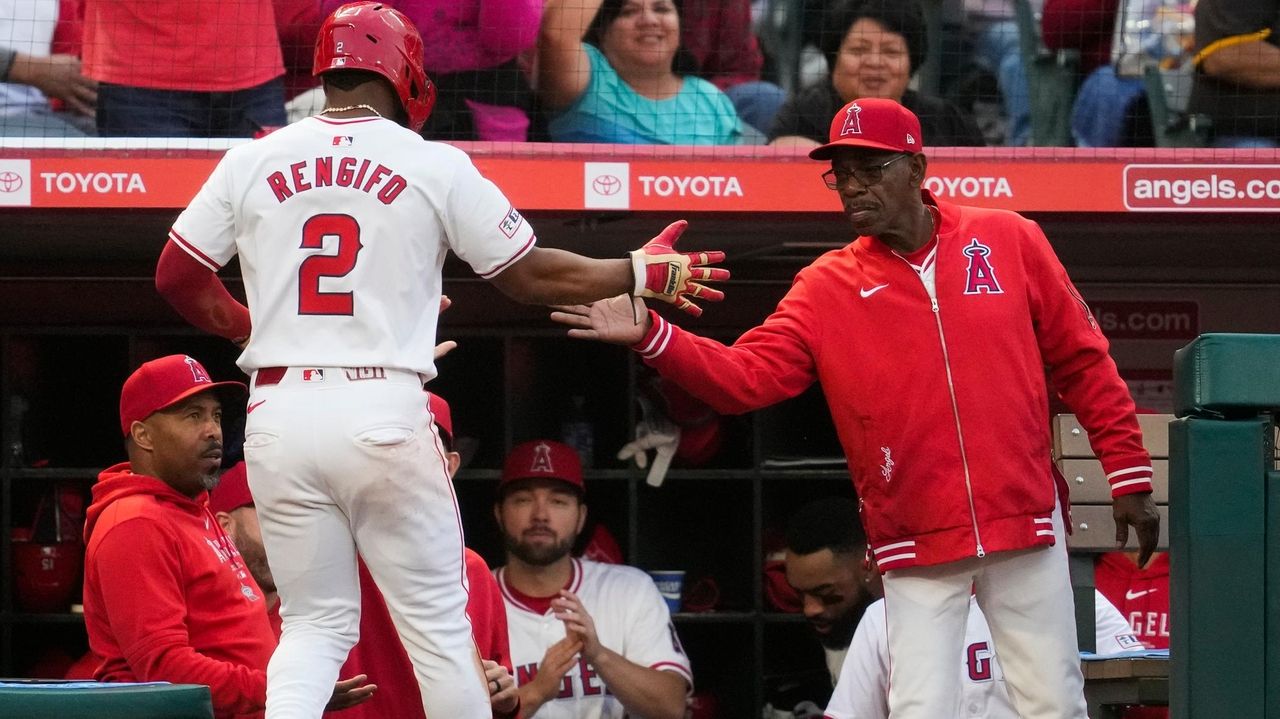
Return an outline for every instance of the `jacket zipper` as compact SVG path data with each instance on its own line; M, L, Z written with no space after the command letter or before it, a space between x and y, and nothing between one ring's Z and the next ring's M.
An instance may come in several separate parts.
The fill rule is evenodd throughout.
M930 299L931 309L934 315L937 328L946 371L949 394L951 401L960 450L966 490L976 547L976 557L983 558L986 554L982 542L978 525L967 456L958 409L958 404L945 336L941 320L939 307L936 297L936 291L931 291L920 274L910 262L895 252L894 255L908 265L917 276Z
M941 321L939 308L936 297L930 296L931 307L934 314L937 327L946 370L949 393L953 409L953 416L955 421L960 449L966 489L972 524L976 542L976 555L980 558L985 557L985 551L982 544L977 520L967 456L958 409L958 405L949 358L949 354Z

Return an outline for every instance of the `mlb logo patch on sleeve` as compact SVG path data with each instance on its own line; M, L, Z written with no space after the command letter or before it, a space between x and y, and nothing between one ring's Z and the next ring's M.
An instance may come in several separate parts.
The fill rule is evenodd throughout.
M333 136L332 141L332 146L339 147L345 147L352 146L353 142L353 136Z
M512 238L521 225L523 220L521 215L514 207L510 207L508 212L500 223L500 229L508 238Z

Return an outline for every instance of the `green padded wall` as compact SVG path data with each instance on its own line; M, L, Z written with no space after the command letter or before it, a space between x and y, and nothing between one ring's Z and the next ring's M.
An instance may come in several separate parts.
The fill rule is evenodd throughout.
M1170 459L1171 657L1170 705L1173 719L1264 719L1263 691L1266 660L1264 648L1267 495L1265 481L1271 450L1271 423L1266 417L1229 421L1191 417L1170 423Z
M1180 416L1214 414L1243 415L1280 410L1280 335L1246 334L1204 334L1174 353L1174 392L1175 414Z
M214 719L209 688L203 685L100 685L90 688L77 688L73 682L66 685L0 686L0 716L27 719Z

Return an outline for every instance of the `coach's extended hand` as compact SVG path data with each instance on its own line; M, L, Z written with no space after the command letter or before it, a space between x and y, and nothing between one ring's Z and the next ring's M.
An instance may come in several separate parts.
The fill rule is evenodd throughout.
M688 298L700 298L710 301L721 301L725 294L698 283L708 281L725 281L731 276L727 269L707 267L725 261L725 252L713 251L681 253L674 250L676 242L687 226L687 221L680 220L671 224L641 248L630 253L635 282L632 294L638 297L650 297L674 304L679 309L696 317L702 314L702 309Z
M1128 526L1133 525L1138 535L1140 553L1138 567L1145 567L1157 546L1159 537L1160 517L1150 491L1119 496L1113 499L1113 514L1116 525L1116 549L1120 550L1128 543Z

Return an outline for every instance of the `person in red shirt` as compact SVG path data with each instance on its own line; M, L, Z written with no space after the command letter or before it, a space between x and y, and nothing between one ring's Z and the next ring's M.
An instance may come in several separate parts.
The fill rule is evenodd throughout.
M409 657L400 641L385 601L363 561L358 564L361 596L360 639L350 652L339 676L368 675L381 688L368 701L342 714L345 719L425 719L420 692ZM465 551L465 566L469 587L467 612L489 685L491 705L496 719L519 717L519 696L513 679L505 610L498 584L483 558L468 547ZM253 577L264 590L269 622L277 639L281 628L278 599L266 556L243 461L226 471L210 499L211 512L242 553ZM450 407L442 397L430 393L429 406L443 444L450 476L454 476L461 458L453 448L453 430Z
M94 672L99 681L140 682L158 681L209 685L216 719L261 715L265 705L267 663L276 644L267 622L265 597L236 548L208 509L208 491L217 485L222 452L222 403L243 403L248 388L237 382L213 382L201 363L186 355L171 355L145 363L126 380L120 398L120 420L129 460L104 470L94 486L85 529L86 550L84 604L90 650L103 659ZM365 701L375 688L364 684L365 676L338 683L328 707L335 710Z
M147 0L84 0L83 68L86 75L99 83L97 125L101 136L166 137L252 137L260 131L285 125L283 63L272 0L221 0L217 2L151 2Z

